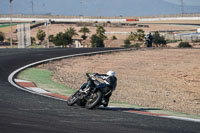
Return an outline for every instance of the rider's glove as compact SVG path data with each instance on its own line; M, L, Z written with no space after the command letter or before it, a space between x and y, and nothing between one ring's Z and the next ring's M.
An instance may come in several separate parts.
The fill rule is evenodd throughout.
M97 73L95 73L95 76L99 76L99 74Z

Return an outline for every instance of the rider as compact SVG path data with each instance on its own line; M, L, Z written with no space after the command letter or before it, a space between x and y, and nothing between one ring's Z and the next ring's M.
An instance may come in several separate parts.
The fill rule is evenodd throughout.
M152 36L151 32L145 36L146 40L146 43L147 47L152 47L153 36Z
M109 71L105 74L100 74L96 73L94 76L103 80L104 82L105 83L101 83L96 86L96 88L102 89L101 90L105 95L103 101L104 108L105 107L107 107L109 102L109 99L112 94L112 93L115 89L117 85L117 81L116 74L114 71L111 70Z

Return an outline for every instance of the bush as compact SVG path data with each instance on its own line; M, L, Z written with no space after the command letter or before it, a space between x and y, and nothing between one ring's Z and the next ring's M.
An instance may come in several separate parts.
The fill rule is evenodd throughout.
M42 42L42 40L43 42L46 36L46 34L43 30L39 29L36 36L37 36L37 39L40 40L40 45Z
M0 32L0 42L3 42L5 38L4 33L2 32Z
M54 40L54 35L49 35L48 40L49 38L49 42L53 42Z
M140 48L142 44L143 43L137 43L132 46L135 48Z
M166 45L167 43L164 37L159 34L159 32L155 32L155 34L153 36L153 43L157 46L162 45Z
M190 42L180 42L178 46L180 48L188 48L193 47L188 43Z
M69 33L67 32L64 33L60 32L54 37L53 42L56 46L60 46L65 47L68 45L69 46L72 42L72 40L71 35L67 34Z
M112 39L113 40L117 40L117 37L116 36L112 36L111 40Z
M95 34L91 36L91 42L90 40L91 44L91 47L105 47L104 43L104 39L100 37Z
M36 41L35 37L31 37L31 45L33 45L37 42Z
M127 40L124 40L124 46L122 47L129 48L131 47L131 43L129 39L125 39Z

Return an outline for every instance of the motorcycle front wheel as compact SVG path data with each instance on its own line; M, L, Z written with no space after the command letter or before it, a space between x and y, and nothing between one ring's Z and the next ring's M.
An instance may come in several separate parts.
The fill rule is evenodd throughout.
M102 99L103 94L102 93L101 91L97 91L96 93L91 94L90 98L87 100L85 107L88 109L92 109L99 105Z
M79 91L78 91L70 97L67 101L67 105L69 106L73 106L76 102L78 99L78 97Z

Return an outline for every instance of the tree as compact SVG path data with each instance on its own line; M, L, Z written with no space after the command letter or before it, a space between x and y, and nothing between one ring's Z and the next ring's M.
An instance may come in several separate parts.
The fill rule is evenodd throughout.
M167 43L164 37L162 36L160 36L159 32L155 32L153 35L153 43L157 46L162 45L166 45Z
M83 39L84 40L88 39L87 38L86 34L91 32L90 31L87 27L84 26L84 27L79 30L79 32L83 33L83 35L81 36Z
M71 44L72 43L72 39L70 35L66 32L64 33L60 32L54 37L53 42L56 46L59 46L66 47L66 46Z
M105 36L105 31L106 31L103 26L97 26L96 35L104 40L108 37Z
M76 31L73 27L68 28L65 32L67 34L72 38L74 37L72 36L78 35Z
M4 33L2 32L0 32L0 42L3 42L5 39Z
M40 44L43 42L46 36L46 34L43 30L39 29L37 33L37 39L40 40Z
M104 42L104 41L107 37L105 35L105 30L103 26L97 26L96 34L92 35L91 39L91 43L92 47L105 47Z
M104 47L104 40L100 37L96 35L98 34L93 34L95 35L92 35L91 39L91 43L92 47Z

